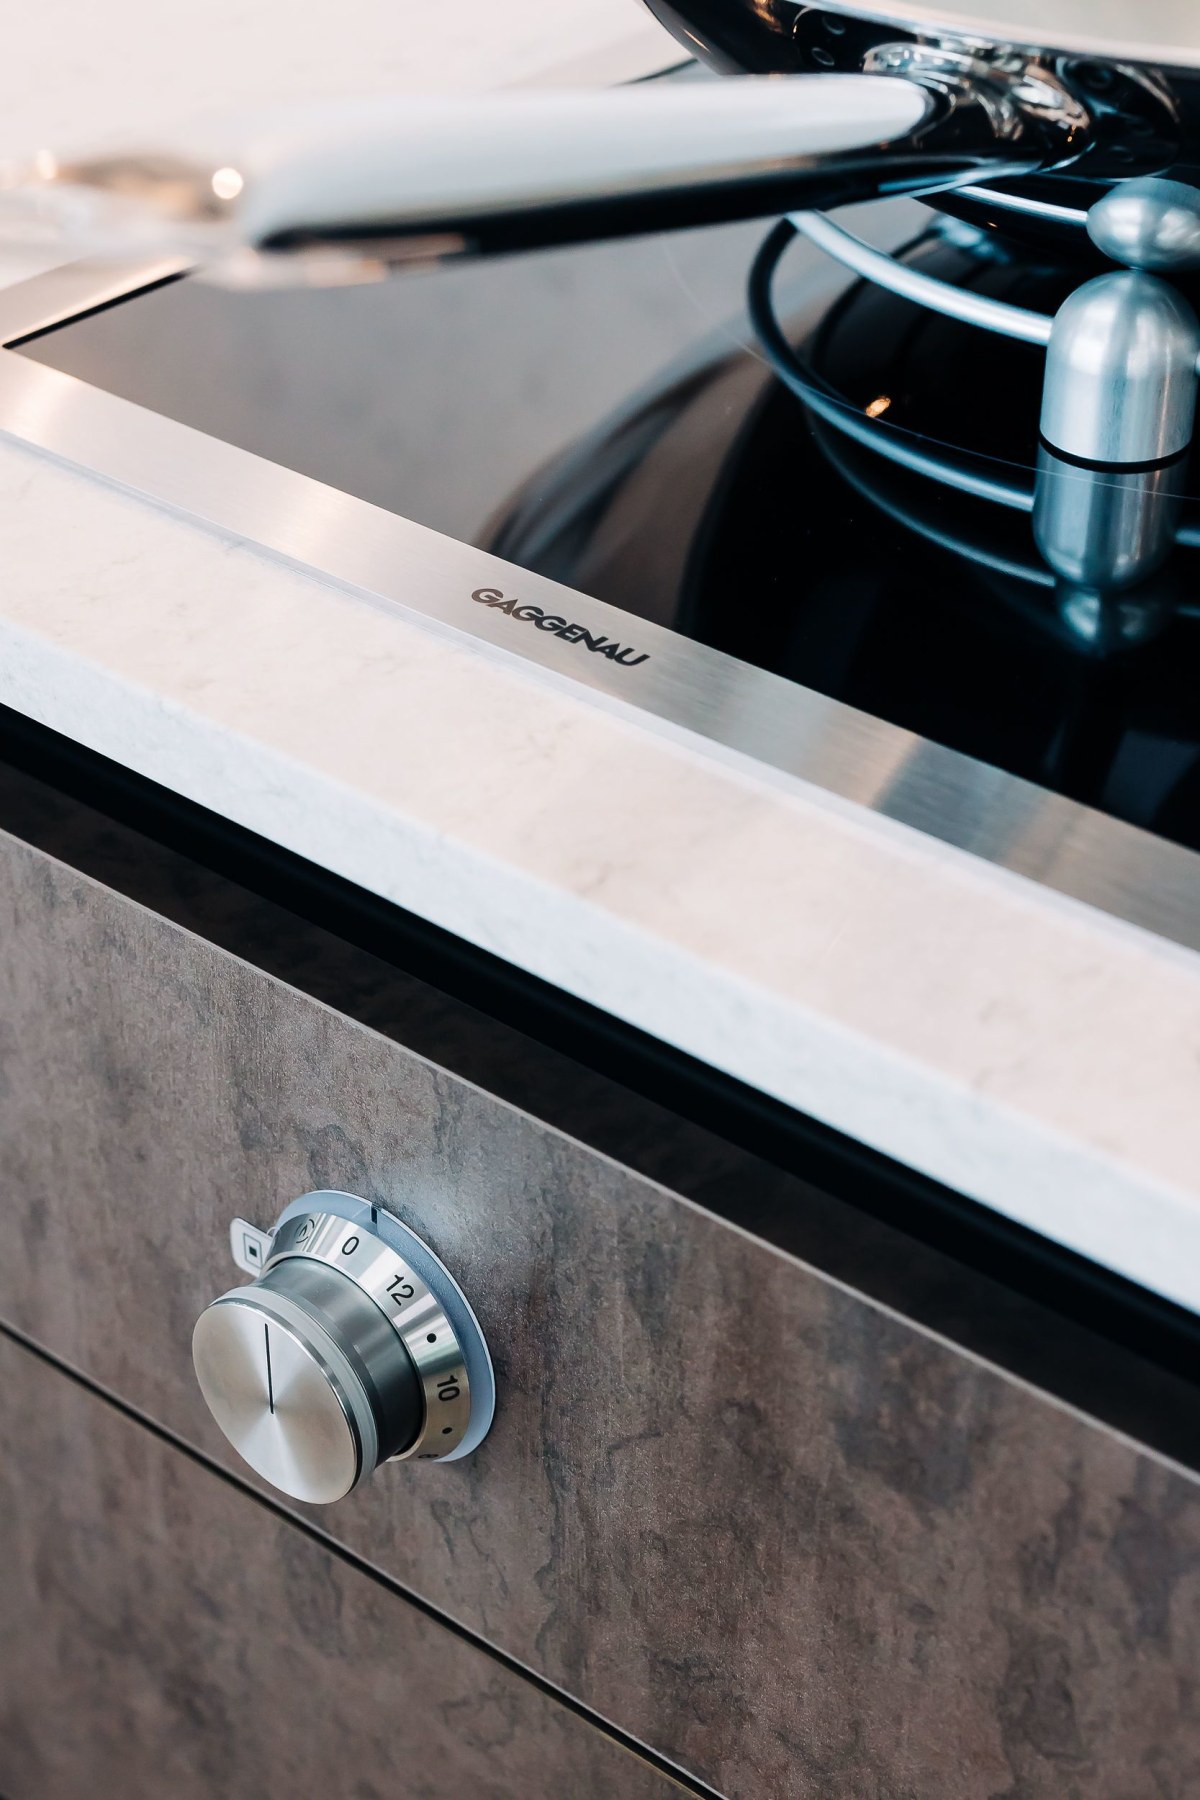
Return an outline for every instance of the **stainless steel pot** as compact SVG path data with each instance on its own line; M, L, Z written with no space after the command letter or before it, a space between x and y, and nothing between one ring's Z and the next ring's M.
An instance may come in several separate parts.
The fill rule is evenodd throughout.
M148 148L117 146L100 154L45 150L1 172L10 230L45 228L107 253L172 251L251 279L356 279L407 263L841 204L882 195L968 191L968 203L1081 219L1090 200L1120 178L1166 171L1187 182L1200 173L1200 7L1183 0L995 0L982 12L960 0L926 6L909 0L819 9L781 0L650 0L655 11L691 50L740 78L717 84L645 84L609 92L503 94L440 100L405 97L282 113Z
M976 184L956 184L941 195L945 209L1012 230L1061 234L1082 230L1088 207L1115 181L1138 175L1163 174L1190 185L1200 185L1200 9L1190 0L973 0L858 0L853 4L814 6L795 0L645 0L652 12L698 59L726 73L793 74L868 69L897 54L897 46L970 50L984 65L1030 58L1068 91L1089 116L1089 148L1051 171L1028 169L1015 181L995 167Z

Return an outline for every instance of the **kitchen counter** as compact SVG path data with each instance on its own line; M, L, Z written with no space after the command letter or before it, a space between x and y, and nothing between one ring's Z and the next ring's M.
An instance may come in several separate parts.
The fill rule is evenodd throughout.
M12 443L0 444L0 497L6 578L0 598L0 701L1182 1304L1200 1307L1200 959L1194 954L830 795L640 724L498 652L436 634L412 616L308 575ZM593 51L612 59L613 79L656 53L637 17L612 0L563 7L525 3L498 37L491 7L461 6L415 32L378 7L338 8L332 52L316 26L277 57L271 14L205 9L203 31L122 8L132 52L119 69L119 108L93 71L120 63L86 11L71 20L71 65L61 61L62 10L29 25L44 38L4 115L8 147L93 134L116 115L146 128L181 110L337 89L429 84L452 65L460 85L513 81ZM481 553L479 582L514 580L512 569ZM10 280L33 270L10 257Z

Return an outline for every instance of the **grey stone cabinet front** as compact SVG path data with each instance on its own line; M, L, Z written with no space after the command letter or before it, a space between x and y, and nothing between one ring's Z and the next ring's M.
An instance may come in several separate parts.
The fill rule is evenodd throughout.
M0 1320L231 1471L236 1465L194 1388L188 1341L198 1311L230 1282L226 1228L235 1211L266 1227L290 1198L316 1187L344 1188L394 1210L431 1242L471 1296L494 1352L500 1399L494 1429L475 1457L455 1465L394 1466L314 1522L397 1583L731 1800L1179 1800L1200 1793L1200 1484L1180 1468L17 840L0 838L0 1133L4 1148L6 1254L0 1261ZM61 1479L77 1480L64 1435Z
M448 1800L564 1800L679 1800L677 1783L291 1526L10 1342L0 1340L0 1557L5 1573L0 1623L0 1788L10 1800Z

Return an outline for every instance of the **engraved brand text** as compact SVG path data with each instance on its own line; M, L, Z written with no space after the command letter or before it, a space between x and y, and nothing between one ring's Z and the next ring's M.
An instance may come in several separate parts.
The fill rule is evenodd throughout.
M491 607L517 620L534 624L536 628L552 633L567 642L582 644L590 651L604 656L627 667L633 667L649 659L649 653L640 653L600 634L590 632L583 626L531 604L526 604L515 598L506 598L500 590L493 588L481 588L472 592L472 599L477 603Z

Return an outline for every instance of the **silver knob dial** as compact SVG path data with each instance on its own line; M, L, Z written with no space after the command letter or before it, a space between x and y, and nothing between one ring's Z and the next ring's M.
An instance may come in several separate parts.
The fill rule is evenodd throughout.
M216 1421L239 1455L263 1478L294 1499L321 1505L340 1499L389 1459L445 1460L473 1449L489 1426L494 1398L490 1360L476 1320L460 1291L433 1253L401 1224L352 1196L320 1194L290 1206L269 1238L236 1220L233 1240L259 1239L242 1266L262 1269L253 1282L219 1297L199 1317L192 1340L198 1385Z

